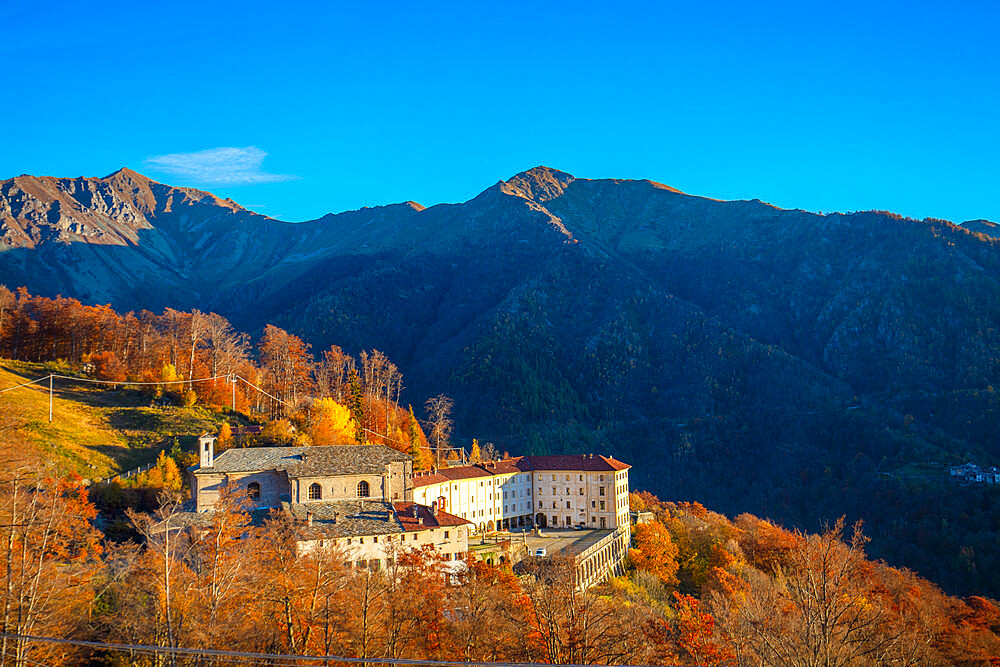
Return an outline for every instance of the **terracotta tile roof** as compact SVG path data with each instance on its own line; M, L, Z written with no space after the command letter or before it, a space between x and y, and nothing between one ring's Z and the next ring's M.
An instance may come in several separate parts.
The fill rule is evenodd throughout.
M484 477L490 477L492 474L479 465L469 465L443 469L439 469L438 473L443 475L449 479L454 480L475 478Z
M436 469L429 471L415 472L413 478L414 487L418 488L451 481L525 472L554 470L563 471L611 472L629 469L630 465L610 457L590 454L560 455L526 456L485 463Z
M496 475L505 474L517 474L525 471L518 465L521 457L499 461L483 463L482 467L492 474Z
M459 517L443 511L432 512L429 507L411 502L398 502L392 504L397 518L405 531L419 531L439 527L458 526L473 523ZM422 525L418 519L423 519Z
M521 457L518 465L527 465L527 470L540 471L550 470L599 472L606 471L619 471L629 469L630 465L612 458L599 455L587 454L578 455L552 455L530 456Z
M446 483L451 480L437 472L429 471L419 471L413 473L413 484L415 488L427 486L435 484Z
M415 472L413 476L413 482L415 487L419 487L428 486L434 484L445 483L455 480L491 477L494 473L490 472L478 465L467 465L454 467L434 469L430 471Z

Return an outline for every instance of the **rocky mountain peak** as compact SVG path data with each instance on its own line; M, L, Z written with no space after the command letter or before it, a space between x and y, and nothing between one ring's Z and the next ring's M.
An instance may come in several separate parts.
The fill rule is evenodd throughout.
M105 181L120 180L130 180L139 181L147 183L156 181L140 173L126 167L123 167L100 179Z
M570 174L545 166L539 166L516 175L500 184L500 190L505 193L540 202L544 202L561 196L569 185L576 179Z

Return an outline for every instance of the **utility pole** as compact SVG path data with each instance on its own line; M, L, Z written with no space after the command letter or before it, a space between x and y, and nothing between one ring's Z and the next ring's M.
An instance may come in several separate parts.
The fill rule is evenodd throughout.
M49 398L49 423L53 422L53 376L51 373L49 376L49 391L50 395Z
M231 389L232 393L232 412L236 412L236 375L230 374L229 380L232 385Z

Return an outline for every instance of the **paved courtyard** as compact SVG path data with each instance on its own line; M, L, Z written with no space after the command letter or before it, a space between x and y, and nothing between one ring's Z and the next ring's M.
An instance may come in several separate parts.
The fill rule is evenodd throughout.
M544 547L547 551L547 556L552 556L558 554L571 557L581 552L610 534L610 530L587 529L576 531L569 529L560 528L556 529L541 529L539 535L534 535L530 529L520 532L512 531L510 537L513 545L523 544L527 549L528 555L533 555L537 548Z

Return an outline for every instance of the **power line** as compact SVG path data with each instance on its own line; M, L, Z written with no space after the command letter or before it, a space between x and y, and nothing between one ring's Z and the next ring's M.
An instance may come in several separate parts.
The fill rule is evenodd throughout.
M127 651L155 655L162 654L236 659L246 663L248 658L251 664L274 664L275 659L293 665L306 661L313 662L317 661L354 664L369 664L415 666L469 667L614 667L609 665L584 665L568 663L554 663L425 660L419 659L393 658L363 658L326 655L304 655L261 653L213 649L200 649L181 647L166 647L141 644L118 644L90 641L6 633L0 633L0 637L33 642L79 646L101 650L123 652ZM677 667L664 665L659 667Z
M49 380L50 406L49 422L52 422L52 380L56 379L97 384L109 384L113 386L121 385L128 386L153 386L179 384L186 384L224 379L234 382L238 379L260 393L286 407L295 407L289 403L266 391L257 385L237 374L219 375L211 377L187 380L151 382L129 381L114 381L50 374L41 378L9 388L0 389L0 394ZM362 426L363 430L384 440L407 446L412 444L392 438L366 427Z
M134 386L152 386L161 385L184 384L209 381L221 379L228 379L232 375L224 375L188 380L148 382L134 381L123 381L103 380L51 374L36 380L0 390L0 394L51 379L58 379L99 384L109 384L113 386L121 385Z

